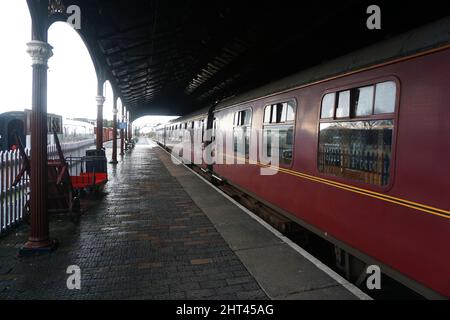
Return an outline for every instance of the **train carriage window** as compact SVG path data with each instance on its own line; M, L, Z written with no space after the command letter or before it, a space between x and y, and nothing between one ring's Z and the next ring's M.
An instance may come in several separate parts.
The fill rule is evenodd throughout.
M287 115L287 106L283 105L282 106L280 114L280 120L286 121Z
M393 113L395 109L396 89L396 84L392 81L384 82L376 85L375 106L375 111L374 109L375 114Z
M389 184L391 151L392 146L393 124L393 120L378 120L374 121L363 121L320 123L319 151L318 160L319 171L337 176L345 177L350 179L372 184L383 186Z
M247 158L249 154L250 150L250 135L251 127L252 109L245 109L234 113L234 117L233 136L233 140L234 152L238 155L244 156Z
M295 104L293 101L289 101L289 102L273 104L265 107L264 118L264 124L271 124L291 122L295 120Z
M326 94L323 99L322 104L321 118L324 119L329 118L333 118L334 115L335 99L336 94L334 93L328 93L330 94Z
M272 140L277 138L278 142L278 155L280 164L288 165L292 162L293 144L293 125L288 126L271 126L263 129L263 142L265 146L266 150L266 154L268 157L272 157Z
M350 115L350 92L348 89L347 91L343 91L338 93L338 104L336 108L336 118L348 118Z
M277 121L277 110L281 110L279 109L277 104L271 106L272 109L271 118L270 122L272 123L276 123ZM278 122L280 122L279 120Z
M235 112L234 114L234 118L233 125L236 126L238 124L239 120L239 112Z
M294 101L289 101L287 102L274 104L265 106L263 133L263 145L266 150L266 154L268 157L272 157L272 151L273 139L277 139L278 143L278 152L279 164L288 165L292 164L293 148L294 121L295 119L296 107Z
M334 107L330 109L331 103L324 98L322 102L322 108L319 132L318 161L318 168L320 172L381 186L389 185L391 174L390 169L391 165L392 145L394 126L394 118L396 91L396 82L389 81L370 86L361 87L335 93L338 97ZM346 115L344 111L339 110L350 110L350 114ZM386 117L379 118L382 113ZM344 122L341 118L347 118ZM335 113L334 117L329 115Z
M241 125L246 126L247 126L251 124L252 113L253 112L249 109L242 111L243 117L241 120Z
M202 142L205 142L204 135L205 137L205 122L204 120L200 120L200 124L201 132Z
M294 104L292 103L288 103L287 106L287 110L286 121L295 121L295 115Z
M212 133L211 137L211 141L215 141L216 137L217 129L218 125L217 123L217 119L215 116L213 119Z
M265 108L264 117L264 123L270 123L271 121L271 108L272 107L268 106Z
M368 86L366 87L358 88L353 90L353 108L355 116L366 116L372 114L373 107L373 103L374 87L372 86Z

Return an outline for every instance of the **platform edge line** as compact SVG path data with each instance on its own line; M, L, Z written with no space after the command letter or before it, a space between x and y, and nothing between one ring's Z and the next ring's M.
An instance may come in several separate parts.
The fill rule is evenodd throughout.
M161 149L167 153L171 158L176 160L179 164L184 166L184 167L211 187L217 192L223 196L246 213L252 218L258 222L269 231L285 243L294 250L316 266L317 267L354 295L361 300L373 300L371 297L342 277L334 271L291 240L283 235L281 233L255 214L219 189L192 169L188 167L176 157L157 144L156 145Z

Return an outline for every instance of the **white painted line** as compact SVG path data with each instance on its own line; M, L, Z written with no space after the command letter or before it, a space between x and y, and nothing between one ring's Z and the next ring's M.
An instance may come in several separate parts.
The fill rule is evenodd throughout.
M226 194L196 172L183 164L180 160L174 157L165 149L158 145L161 149L172 156L172 158L210 186L219 193L246 213L252 218L258 222L282 241L312 263L318 268L328 275L345 288L361 300L373 300L373 299L347 280L302 248L286 237L258 216Z
M212 173L212 177L221 182L224 181L222 179L217 176L213 174Z

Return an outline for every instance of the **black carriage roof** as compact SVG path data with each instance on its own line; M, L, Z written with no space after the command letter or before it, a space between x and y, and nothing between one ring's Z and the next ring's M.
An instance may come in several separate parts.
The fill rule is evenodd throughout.
M13 111L5 112L0 114L0 119L13 118L17 118L21 117L23 118L27 112L31 113L31 110L29 109L25 109L22 111ZM62 116L60 115L55 114L51 113L47 113L47 116L55 117L59 117L62 118Z
M191 121L198 118L205 117L207 115L210 108L211 107L205 107L207 108L203 108L191 113L185 116L180 117L169 121L167 124L175 124L180 122L184 122Z
M247 92L236 96L230 97L217 104L214 109L221 110L238 104L245 103L280 92L292 90L300 86L323 80L354 71L418 53L435 48L441 47L450 43L450 15L448 17L380 43L365 48L333 60L313 67ZM165 125L171 125L194 120L202 117L206 117L211 106L199 110L176 119L170 121Z
M24 115L24 111L8 111L10 112L5 112L0 114L0 118L11 118L23 117Z
M352 53L281 79L245 93L224 100L216 106L215 110L221 110L242 103L248 102L280 92L292 90L297 87L343 74L386 62L392 60L435 48L438 48L450 43L450 15L448 17L380 43L373 45Z

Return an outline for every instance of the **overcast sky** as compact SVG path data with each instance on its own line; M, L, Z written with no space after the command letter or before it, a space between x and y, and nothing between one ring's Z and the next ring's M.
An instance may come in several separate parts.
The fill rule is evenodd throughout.
M53 47L54 56L49 60L48 81L48 112L62 115L66 117L77 117L96 118L96 93L97 83L95 71L91 58L83 42L74 29L64 22L59 22L52 25L49 30L49 42ZM0 40L2 44L0 51L0 69L2 73L0 80L0 113L8 111L22 110L26 108L31 109L31 59L26 52L26 44L31 38L31 20L28 8L25 0L0 0ZM104 117L112 120L112 89L107 81L105 88L106 101L104 107ZM159 122L166 121L168 117L149 117L138 122Z

